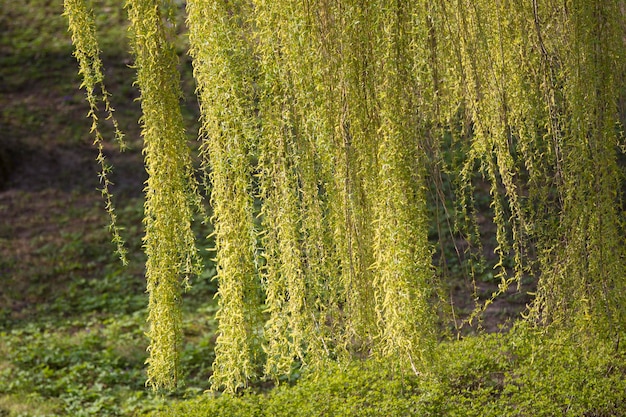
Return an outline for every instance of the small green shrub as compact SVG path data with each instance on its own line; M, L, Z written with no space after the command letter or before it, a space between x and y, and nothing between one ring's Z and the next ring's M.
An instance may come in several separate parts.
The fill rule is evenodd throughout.
M325 370L317 373L308 373L295 385L280 385L268 393L259 393L247 392L239 396L225 395L217 397L204 396L188 401L179 402L171 407L164 415L189 416L227 416L250 417L272 416L276 417L287 416L396 416L411 415L419 408L415 395L418 391L417 377L406 375L374 362L353 362L344 367L337 364L329 364Z
M234 396L226 394L216 398L208 397L205 395L189 400L179 402L167 409L153 414L153 417L178 416L189 416L202 417L225 416L252 417L263 416L262 407L263 397L259 396L251 395Z
M582 339L566 333L559 333L534 337L523 331L510 336L510 344L515 346L511 351L516 357L516 367L508 373L501 403L513 411L510 415L557 416L626 416L626 358L618 346L601 338L586 337Z
M586 339L585 343L560 334L543 335L524 328L516 328L506 335L488 334L470 337L459 341L441 343L428 373L418 376L372 360L344 365L330 364L320 371L307 373L294 385L281 385L268 392L246 392L238 396L224 395L217 397L206 395L173 404L161 415L187 417L251 417L394 416L520 417L525 416L587 416L602 417L626 415L626 357L613 344L601 339Z

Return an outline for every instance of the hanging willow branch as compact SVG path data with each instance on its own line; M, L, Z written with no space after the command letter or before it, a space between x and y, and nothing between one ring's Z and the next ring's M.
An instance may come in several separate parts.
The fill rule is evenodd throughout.
M101 192L105 200L105 206L110 218L110 228L113 240L123 264L127 264L126 249L117 224L117 217L113 203L113 196L110 191L111 182L109 176L111 169L103 152L104 148L103 138L99 128L98 116L99 110L98 102L102 102L108 120L112 122L116 139L122 151L126 146L116 118L113 116L114 110L109 100L109 94L105 86L102 65L96 31L94 16L84 0L64 0L64 14L68 19L68 24L75 50L74 55L79 63L79 73L82 77L81 87L86 89L86 99L90 108L88 115L92 122L91 131L94 137L94 143L98 152L97 159L101 171L99 175L102 186ZM100 98L97 97L96 88L100 89Z
M187 3L190 46L202 115L203 157L205 169L210 171L214 231L217 250L217 277L219 285L218 293L220 310L217 316L219 323L212 377L213 386L231 391L246 385L248 380L256 375L256 369L259 365L261 316L256 252L257 244L253 188L253 169L252 165L254 142L259 134L254 102L256 94L253 87L257 76L247 33L250 29L248 21L250 12L248 2L228 1L206 1L194 0Z
M127 5L129 16L132 45L137 71L137 83L141 91L142 117L145 162L148 175L146 189L145 216L144 220L146 231L144 239L145 250L148 257L146 267L147 290L149 294L148 319L150 326L148 333L150 340L147 384L156 389L163 387L170 389L176 387L180 371L179 362L182 337L181 305L183 288L188 285L187 277L198 270L198 262L191 225L194 205L200 207L179 105L180 93L177 65L178 60L162 10L163 4L157 0L129 0Z
M546 255L541 259L545 272L535 306L537 316L545 322L590 325L603 332L614 335L624 327L624 276L625 264L623 218L619 208L620 170L617 161L617 150L619 146L619 133L615 126L619 116L616 104L624 87L619 72L625 52L624 29L619 20L623 3L616 1L574 1L567 10L559 10L564 18L560 35L568 50L558 49L553 52L562 66L561 78L564 86L560 92L549 92L553 96L560 93L562 102L559 108L560 129L553 132L559 153L559 193L562 203L558 227Z
M383 15L379 43L381 50L376 52L379 73L377 92L381 122L378 132L377 149L378 187L386 191L372 196L376 203L375 283L378 317L382 335L382 351L387 355L398 355L406 359L415 373L422 366L434 340L433 313L428 303L432 286L431 252L428 241L427 201L425 197L425 131L421 112L425 111L415 93L426 81L420 78L432 79L427 72L423 72L422 61L428 44L424 38L429 33L413 29L412 22L427 20L426 11L419 6L399 3L380 7L379 12ZM419 44L424 50L411 50Z

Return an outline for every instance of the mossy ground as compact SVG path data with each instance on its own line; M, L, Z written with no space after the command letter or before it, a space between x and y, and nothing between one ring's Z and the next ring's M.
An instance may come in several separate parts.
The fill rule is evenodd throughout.
M430 373L418 377L371 362L329 366L326 372L284 382L271 391L272 383L260 383L239 397L201 395L209 386L215 329L214 270L204 244L206 270L186 295L184 364L186 384L171 395L154 394L145 388L146 304L142 243L143 185L145 178L139 133L139 106L125 36L125 14L118 1L96 0L108 87L131 149L119 154L112 143L105 150L112 163L115 201L129 252L129 265L124 268L116 257L107 228L108 220L99 191L98 174L85 102L60 2L37 0L14 2L0 0L0 161L0 383L0 416L45 416L220 415L262 416L297 415L461 415L533 415L612 416L626 415L626 361L623 345L613 346L598 341L586 344L560 336L549 339L530 337L521 330L508 334L484 334L459 341L441 343ZM492 332L519 316L529 298L525 289L495 302L485 316L484 327ZM459 259L447 265L452 272L449 290L462 317L473 308L470 280L463 277ZM188 61L183 55L184 112L192 140L198 119ZM478 297L488 297L497 285L489 268L478 279ZM195 225L199 237L210 234L206 226ZM489 221L480 224L488 232Z

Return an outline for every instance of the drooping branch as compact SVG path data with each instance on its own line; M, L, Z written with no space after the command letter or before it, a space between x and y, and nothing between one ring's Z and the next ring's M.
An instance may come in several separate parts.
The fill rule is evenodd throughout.
M220 310L217 316L219 322L212 379L213 386L231 391L246 385L248 380L255 376L259 365L261 320L260 313L261 304L257 265L257 233L255 222L253 175L254 150L259 132L259 125L255 102L257 94L254 87L258 77L250 37L250 3L246 1L217 1L195 0L187 3L190 46L202 117L202 151L204 170L210 172L212 216L215 233L219 306Z
M122 151L126 146L109 98L109 94L104 84L103 67L100 57L100 52L93 12L89 9L85 0L64 0L64 14L68 19L68 24L75 50L74 54L79 64L79 74L82 78L81 88L85 88L87 101L90 108L88 115L92 122L91 131L94 137L94 145L98 150L97 160L100 166L100 181L102 185L101 191L105 202L105 208L109 215L113 242L123 264L127 264L126 249L117 222L117 215L114 208L113 197L110 191L111 182L109 176L111 168L104 154L104 144L98 121L99 107L99 101L103 104L107 120L110 120L114 128L115 137ZM97 89L101 90L98 98Z
M178 60L160 0L129 0L127 7L130 21L131 43L137 71L137 83L141 92L142 122L146 170L148 175L145 191L146 195L144 224L146 229L144 243L147 256L146 275L149 298L148 315L150 344L149 349L147 384L156 389L176 387L180 373L179 362L182 339L182 318L181 313L182 291L188 285L187 278L190 274L198 272L199 262L195 247L195 238L191 229L194 207L201 208L196 185L179 102L181 96L177 66Z

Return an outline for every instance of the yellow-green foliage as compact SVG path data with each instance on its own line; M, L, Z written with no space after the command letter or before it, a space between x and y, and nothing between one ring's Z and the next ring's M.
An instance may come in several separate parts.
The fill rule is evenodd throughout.
M196 187L193 177L191 161L179 105L180 91L177 65L178 59L172 43L171 23L166 19L164 11L165 4L154 0L130 0L127 5L129 16L132 45L137 71L137 83L141 91L142 119L145 161L148 178L145 190L146 195L144 220L146 231L144 239L145 251L148 257L146 267L147 290L149 294L149 335L148 384L155 388L172 388L176 386L179 373L178 365L182 334L180 306L183 288L187 285L187 276L197 270L198 266L193 234L190 227L194 205L198 205Z
M377 188L385 192L375 192L371 198L375 201L376 221L375 261L374 265L376 302L383 343L381 347L385 354L406 356L415 373L423 355L429 351L429 344L433 342L433 313L429 305L430 293L433 289L431 254L427 238L428 224L425 190L425 174L427 134L424 123L428 104L422 102L415 92L429 93L423 87L430 84L430 72L423 62L428 48L428 31L416 23L427 24L428 12L421 5L403 4L392 6L384 2L372 11L383 16L375 44L381 49L374 51L377 69L375 90L380 121L373 143L377 152Z
M79 73L82 78L81 88L86 88L86 99L90 107L88 115L92 121L91 132L94 136L94 144L98 151L97 160L100 166L100 179L102 186L102 194L105 200L105 207L110 217L110 228L117 251L123 263L127 263L124 242L117 226L117 219L113 204L113 197L109 188L111 184L108 175L111 169L103 153L104 145L98 122L99 102L102 102L107 119L111 121L114 127L116 139L122 150L126 147L123 140L123 135L118 126L118 122L113 115L114 110L109 100L109 95L104 84L103 70L98 43L93 12L89 8L85 0L65 0L64 5L65 15L68 20L68 24L75 50L74 54L79 64ZM97 96L96 88L100 88L100 97Z
M600 314L609 321L602 323L605 329L624 323L621 309L624 280L624 248L622 222L618 206L619 174L617 151L620 141L617 128L617 103L623 82L623 6L619 1L587 1L557 2L536 0L525 4L514 2L460 2L451 25L460 42L457 51L458 78L465 80L464 97L473 125L471 149L463 174L468 182L474 161L478 160L490 182L500 256L513 255L517 273L510 278L503 269L500 292L531 269L534 258L527 254L536 249L541 274L538 297L533 306L533 318L547 322L570 322Z
M228 1L189 1L187 5L190 45L202 114L203 157L212 183L211 199L217 252L218 293L220 309L217 315L219 323L212 380L214 386L233 390L244 385L255 373L260 346L261 319L256 250L257 240L254 219L252 176L252 164L254 141L259 133L254 101L255 66L248 37L250 5L246 2Z
M316 368L330 359L345 360L353 355L382 357L416 373L425 372L436 340L437 283L428 236L427 188L442 187L442 171L450 178L469 221L463 229L471 244L481 241L472 222L474 183L480 174L489 186L497 244L499 288L476 312L480 312L522 277L534 275L539 288L529 316L535 324L557 323L581 330L589 325L601 335L615 336L625 322L624 247L618 150L623 144L616 106L624 87L624 4L622 0L508 0L375 1L351 0L188 0L187 6L190 47L201 110L201 157L210 181L218 270L219 323L212 386L233 392L261 374L276 378L288 373L295 362ZM149 178L146 189L146 240L151 346L149 381L155 387L175 385L180 337L180 299L185 275L193 271L194 245L189 226L196 192L178 104L179 92L171 24L162 11L168 4L155 0L130 0L128 9L142 103L146 162ZM93 82L101 79L91 22L72 21L75 43L90 102ZM67 15L87 16L78 3L66 1ZM448 159L443 157L459 149L467 152ZM514 267L506 269L505 259L512 258Z
M266 304L269 317L265 329L267 341L266 350L267 357L265 368L268 375L276 376L288 373L294 358L304 359L304 351L309 337L315 334L311 322L306 291L305 255L301 243L301 229L304 218L299 195L308 178L303 175L300 159L303 154L301 148L306 136L299 134L302 127L300 111L297 107L294 86L302 83L296 55L300 55L305 63L307 56L298 54L298 46L291 38L297 33L299 37L308 32L305 23L292 2L279 3L268 1L259 1L255 3L256 10L255 23L258 29L258 54L261 73L259 98L262 123L259 139L259 170L260 196L263 200L262 216L265 232L263 236L264 260L263 277L267 295ZM315 157L309 153L305 158Z
M624 365L624 356L616 352L613 343L596 339L589 343L590 350L580 349L579 341L567 339L572 335L562 334L543 335L516 330L506 335L490 334L469 337L460 341L442 343L437 345L432 373L419 376L397 373L384 361L354 361L346 365L333 364L318 372L306 375L293 386L285 384L267 393L246 392L242 395L202 396L180 402L156 415L245 417L318 416L322 415L371 417L414 416L510 417L519 416L622 416L626 397L626 382L619 368ZM560 347L554 350L555 342Z
M543 320L569 323L581 320L587 325L591 324L614 335L626 323L624 313L625 282L624 278L625 258L623 239L623 216L620 212L620 177L616 151L620 145L616 103L623 88L623 63L625 56L624 29L620 22L624 17L624 3L619 1L597 2L574 1L568 11L560 10L564 17L558 34L545 34L551 37L561 37L564 47L549 51L560 64L559 82L563 85L558 111L559 129L552 133L559 160L555 172L560 209L559 224L544 249L547 253L540 258L545 272L536 302L537 314Z

